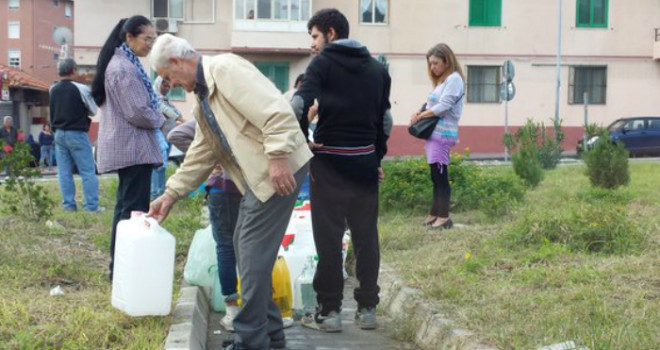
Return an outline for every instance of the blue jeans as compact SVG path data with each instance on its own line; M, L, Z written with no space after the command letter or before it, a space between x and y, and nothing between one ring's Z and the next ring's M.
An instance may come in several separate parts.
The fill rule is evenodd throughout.
M237 292L237 282L236 259L233 243L233 236L237 221L241 198L240 193L212 192L208 198L208 205L213 236L216 242L216 250L218 266L218 272L223 296L229 297L234 296Z
M158 136L159 146L161 150L163 158L163 165L159 167L154 169L152 173L151 187L150 194L151 200L154 200L165 192L165 189L167 177L167 169L169 154L171 146L166 140L162 132L158 129Z
M84 209L87 211L97 211L99 203L99 185L96 172L91 143L87 133L82 131L78 131L56 130L55 135L56 155L58 162L58 177L63 200L62 204L64 209L70 211L76 211L77 207L75 199L76 189L73 174L74 165L76 166L82 179L83 191L85 199Z
M41 167L46 167L46 159L48 163L48 166L52 167L53 165L54 149L54 145L43 145L45 146L41 146L41 151L40 149L41 154L39 163Z

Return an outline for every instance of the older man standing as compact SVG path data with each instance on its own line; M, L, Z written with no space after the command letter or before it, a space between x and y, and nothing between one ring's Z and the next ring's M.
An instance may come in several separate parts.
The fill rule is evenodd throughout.
M308 172L308 162L312 156L291 107L274 86L249 62L234 54L224 54L211 57L202 57L183 39L167 34L158 37L150 55L151 64L164 79L197 95L194 111L198 124L193 142L182 166L168 181L164 195L152 202L149 215L160 221L164 220L175 202L202 184L218 162L230 176L243 195L234 237L234 244L242 286L243 307L233 323L237 336L234 342L225 347L230 350L244 349L265 350L272 348L284 348L286 344L280 311L272 300L272 273L278 250L296 200L298 191Z
M99 206L99 186L93 154L92 146L88 133L91 123L90 117L95 115L98 108L92 97L88 87L73 81L77 74L77 66L75 61L69 58L58 62L58 72L61 80L50 88L50 108L52 128L55 132L55 150L58 167L58 178L63 199L62 206L65 211L77 211L77 206L75 198L76 190L73 174L74 165L78 170L82 179L82 184L85 201L84 207L87 212L97 213L105 211L105 208Z
M13 147L17 141L18 135L17 129L13 127L13 116L5 116L3 119L3 126L0 130L0 141L4 141L7 145Z

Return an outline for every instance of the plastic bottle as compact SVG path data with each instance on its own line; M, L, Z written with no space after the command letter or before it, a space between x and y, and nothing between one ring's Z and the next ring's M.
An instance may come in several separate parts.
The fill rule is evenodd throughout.
M283 256L278 256L274 268L272 277L273 299L280 309L283 318L293 318L293 293L290 274L287 265L286 261ZM239 296L242 296L242 283L240 275L238 277L238 292ZM242 307L242 297L238 301L238 305Z
M313 282L316 269L316 265L313 257L309 256L301 274L296 281L296 289L295 293L300 297L297 301L296 310L294 310L296 318L302 317L308 314L312 314L316 312L317 303L316 294L313 287Z
M142 213L134 212L128 220L118 222L114 260L114 267L111 302L114 307L132 316L166 315L170 313L172 298L175 258L175 238L165 230L159 226L156 220L147 217Z

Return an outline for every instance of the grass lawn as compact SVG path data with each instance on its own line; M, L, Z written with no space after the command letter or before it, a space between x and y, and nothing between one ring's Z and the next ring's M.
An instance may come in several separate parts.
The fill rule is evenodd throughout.
M540 186L527 192L526 199L504 218L493 220L477 211L452 214L454 221L468 226L447 231L432 231L420 225L427 212L392 211L381 214L380 228L384 260L396 269L409 285L418 288L429 298L441 305L451 319L483 336L483 340L505 349L536 349L540 346L573 340L592 349L658 349L660 342L660 204L660 163L632 163L631 168L631 184L610 197L623 204L600 212L600 202L592 202L588 194L589 184L582 166L565 166L548 172ZM586 231L597 230L625 233L616 240L616 247L628 247L608 253L574 249L570 241L546 241L541 244L520 244L512 238L524 236L524 230L544 234L543 230L550 228L569 237L575 227L582 227ZM488 169L493 172L509 172L510 168Z
M104 214L66 213L59 209L60 193L56 182L46 184L47 190L58 204L52 220L57 224L51 227L44 222L33 222L0 214L0 277L0 349L162 349L170 323L170 317L154 317L132 318L113 308L110 303L111 285L108 280L108 269L111 226L117 180L101 180L101 205L108 209ZM178 293L183 261L194 231L199 228L199 209L202 203L197 200L187 200L177 204L164 226L177 238L177 273L175 277L175 301ZM58 285L63 288L65 296L51 297L48 291ZM82 186L78 181L78 192Z

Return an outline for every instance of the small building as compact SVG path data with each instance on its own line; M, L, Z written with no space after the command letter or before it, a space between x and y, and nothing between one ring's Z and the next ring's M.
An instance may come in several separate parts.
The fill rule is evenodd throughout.
M38 135L41 125L45 123L48 118L49 96L49 90L50 84L31 75L23 71L0 64L0 118L9 115L14 116L14 124L17 129L21 129L26 133L30 133L34 136Z

